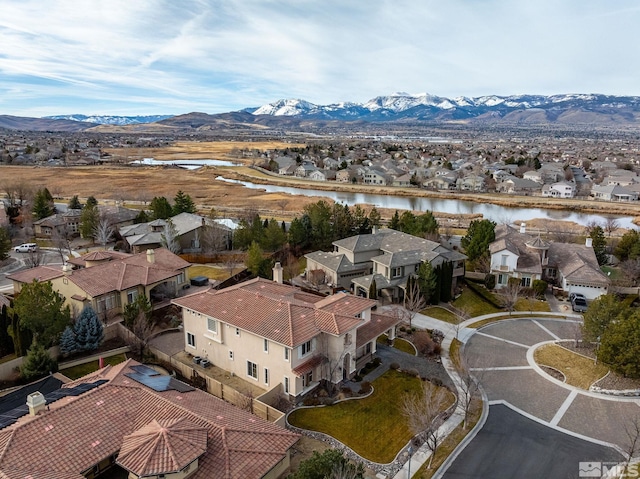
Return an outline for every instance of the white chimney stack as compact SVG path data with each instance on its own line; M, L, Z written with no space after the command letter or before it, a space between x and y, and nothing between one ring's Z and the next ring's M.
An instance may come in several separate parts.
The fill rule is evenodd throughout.
M36 392L32 393L27 396L27 400L26 405L28 406L29 414L32 416L36 416L38 413L46 408L46 401L42 393L36 391Z
M591 249L592 245L592 241L593 241L591 237L587 237L585 243L586 247L590 247Z
M62 268L62 271L65 276L70 276L73 269L73 268L69 263L65 263Z
M522 222L524 223L521 223L520 228L520 232L521 234L525 234L526 232L526 223Z
M273 268L273 281L278 283L283 284L283 269L280 262L276 262L274 267Z
M146 252L147 261L152 264L155 263L155 253L153 249L147 249Z

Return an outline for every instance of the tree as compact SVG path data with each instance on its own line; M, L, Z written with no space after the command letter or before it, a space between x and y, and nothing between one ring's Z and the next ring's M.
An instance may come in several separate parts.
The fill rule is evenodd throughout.
M69 228L65 224L63 227L54 229L51 238L52 244L60 256L61 262L65 263L65 255L67 252L70 257L72 253L71 246L71 242L72 234Z
M263 235L262 245L265 250L273 252L278 250L282 248L286 241L287 237L286 233L278 223L273 217L269 222L267 227L264 231L264 237Z
M151 202L149 206L152 214L153 219L169 219L172 215L172 208L169 202L163 195L159 197L154 197Z
M627 309L627 311L619 316L607 326L602 336L598 352L598 358L609 365L613 370L621 374L625 377L636 378L640 378L640 312L635 311L631 314L627 313L631 309Z
M607 236L610 237L613 232L617 230L620 226L620 224L618 220L614 217L606 217L605 219L604 226L604 230L607 232Z
M607 244L603 228L600 226L595 226L590 232L589 236L592 240L592 246L597 260L599 265L603 265L607 263L607 259L606 248Z
M178 232L175 226L169 218L166 222L163 233L161 235L161 242L162 246L166 248L170 251L175 254L179 253L181 249Z
M88 207L96 207L98 206L98 202L97 199L93 196L89 196L85 204L85 208Z
M98 348L104 338L104 333L102 324L98 318L98 316L94 309L90 306L85 306L76 321L74 330L76 338L76 342L79 350L84 351L92 351Z
M40 344L35 338L32 345L28 352L20 369L22 377L26 380L32 380L46 375L57 370L57 363L49 354L42 344Z
M435 295L437 284L437 278L435 270L429 262L427 261L421 263L418 272L418 284L425 302L432 304L438 304L431 300L440 295Z
M82 205L80 201L79 200L78 195L75 195L69 200L68 205L68 209L82 209Z
M378 299L378 291L376 281L375 279L372 279L369 289L368 296L369 299L376 300Z
M375 206L373 206L369 213L368 217L370 226L373 227L380 227L381 225L381 216L379 212Z
M617 297L613 294L601 295L601 296L590 303L588 310L584 313L583 330L583 337L585 341L595 341L604 334L609 325L617 319L623 311L624 306L622 302L618 301Z
M330 448L321 453L314 451L312 457L301 462L298 469L295 473L290 475L288 479L364 479L364 467L361 463L355 464L349 461L340 450Z
M622 262L623 262L629 259L634 259L640 256L640 235L638 230L631 229L624 233L624 234L614 249L614 255Z
M11 239L10 234L8 229L4 227L0 227L0 261L7 259L11 250Z
M412 328L412 321L415 316L426 307L426 302L420 288L419 279L413 275L410 275L407 280L404 305L408 312L409 318L409 327Z
M197 211L196 207L191 197L187 194L186 194L181 190L179 190L174 198L173 215L176 215L184 212L187 213L195 214Z
M36 193L34 197L32 211L34 218L38 220L45 218L54 214L55 213L55 209L52 195L47 188L40 188Z
M80 349L78 344L74 330L71 325L68 325L62 333L59 346L60 346L60 350L63 355L68 355L73 354Z
M509 278L507 285L499 290L498 294L504 308L508 310L510 315L513 311L522 291L522 287L519 278Z
M464 414L463 429L467 428L469 416L473 402L480 396L480 383L479 378L475 378L470 372L473 366L472 362L466 357L460 354L460 360L456 369L458 376L455 380L459 394L459 400L463 406ZM480 374L483 372L476 368L475 370L476 374Z
M28 252L26 257L24 261L27 268L33 268L39 266L43 263L45 257L43 251L39 248Z
M310 219L306 215L299 219L294 217L289 228L288 235L288 241L291 248L298 252L302 252L308 246L311 232L310 229Z
M403 400L401 407L402 412L407 421L409 428L419 440L423 441L431 452L431 456L427 467L430 468L434 456L442 438L438 428L443 424L445 417L444 412L448 401L446 388L438 387L429 381L425 381L421 393L406 395Z
M398 212L398 210L396 210L390 221L388 225L388 228L396 230L400 230L400 220Z
M216 224L208 224L203 228L202 239L202 243L203 251L214 254L220 251L226 250L228 246L229 236L228 231L220 225Z
M14 302L13 311L20 319L20 324L32 332L35 340L44 346L48 347L55 343L65 328L71 322L70 307L64 305L65 298L54 290L50 282L41 282L34 280L30 283L24 284Z
M247 252L247 256L245 262L247 268L253 275L265 278L270 278L271 260L265 257L262 249L258 243L253 241Z
M7 305L2 305L0 308L0 357L5 356L14 352L14 347L13 342L9 333L9 329L11 324L9 311Z
M134 224L139 224L146 223L150 221L149 215L147 213L143 208L137 215L134 220Z
M83 209L80 218L80 228L79 226L80 233L83 238L94 238L95 232L97 227L100 220L100 216L99 212L98 207L94 205L90 205L88 201L86 205Z
M470 261L474 261L483 255L488 253L489 244L495 240L495 229L496 223L490 220L473 220L470 224L466 235L461 240L461 244Z
M105 216L101 216L99 220L94 229L93 236L97 242L103 246L106 250L106 244L113 240L114 234L115 233L114 229L111 225L109 220Z

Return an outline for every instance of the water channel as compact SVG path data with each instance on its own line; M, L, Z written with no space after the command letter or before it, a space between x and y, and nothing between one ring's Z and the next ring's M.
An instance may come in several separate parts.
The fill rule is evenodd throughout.
M418 197L409 197L339 191L331 191L263 184L257 184L250 182L231 179L218 176L216 180L239 184L252 189L260 189L270 193L287 193L293 195L300 195L325 197L348 205L363 204L374 205L379 208L406 210L443 212L455 214L482 214L484 218L490 219L498 223L522 221L527 221L533 219L545 219L571 221L585 226L593 220L603 225L606 215L539 208L506 207L487 203L477 203L465 200ZM635 228L631 216L609 215L615 217L622 228Z

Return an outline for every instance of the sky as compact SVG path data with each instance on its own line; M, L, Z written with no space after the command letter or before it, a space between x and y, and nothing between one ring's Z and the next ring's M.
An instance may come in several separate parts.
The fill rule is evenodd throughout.
M320 105L342 102L361 102L394 92L427 93L445 97L526 94L596 93L640 96L640 2L633 0L293 0L0 0L0 114L36 117L72 113L125 115L176 114L192 112L220 113L259 106L285 98L299 98Z

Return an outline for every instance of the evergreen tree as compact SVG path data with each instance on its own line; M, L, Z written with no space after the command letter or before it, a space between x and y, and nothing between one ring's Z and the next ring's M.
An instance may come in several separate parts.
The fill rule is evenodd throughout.
M278 223L274 218L269 221L268 227L265 229L262 244L265 250L274 252L282 248L286 241L286 234Z
M37 191L34 196L32 212L35 220L37 220L45 218L54 214L55 210L52 196L46 188L42 188Z
M376 280L372 279L369 289L369 293L368 295L369 299L376 300L378 299L377 288Z
M68 208L71 209L82 209L82 205L80 201L79 200L78 195L74 195L69 201L68 204Z
M18 314L16 314L12 309L8 311L8 319L10 323L7 331L12 340L15 354L19 357L26 355L28 346L33 340L33 335L29 329L21 325Z
M253 241L247 252L247 256L245 262L247 268L253 275L265 278L269 278L271 274L271 260L264 257L263 251L259 244Z
M146 211L144 210L140 210L140 211L134 220L134 223L137 224L146 223L150 221L150 219Z
M176 215L184 212L187 213L195 214L197 211L196 207L191 197L187 194L186 194L181 190L179 190L174 198L173 215Z
M96 198L93 196L89 196L87 199L85 206L86 207L96 207L98 206L98 202Z
M86 306L80 314L76 322L74 330L75 330L76 342L79 350L84 351L92 351L98 348L102 341L104 336L103 331L103 327L94 309L90 306Z
M461 240L461 244L467 254L469 261L473 261L488 253L489 244L495 240L495 222L486 219L484 220L473 220L470 224L466 234Z
M98 226L100 219L99 211L97 206L90 206L88 201L87 204L83 209L80 218L80 233L83 238L94 238L95 232Z
M151 202L149 206L152 213L153 219L167 219L171 217L173 211L171 206L167 199L163 196L158 197L154 197Z
M453 264L450 262L446 262L442 264L442 275L440 283L441 288L440 295L440 301L444 302L448 302L451 300L451 296L453 273Z
M622 262L631 259L635 259L640 253L640 235L637 230L627 230L614 249L615 256Z
M66 355L70 355L80 350L79 346L76 339L76 335L72 327L70 325L66 327L61 336L60 343L60 350L62 354Z
M147 322L151 322L153 309L151 304L145 295L138 295L135 301L126 305L123 312L123 317L124 323L127 328L131 329L138 316L141 314L146 318Z
M368 218L370 226L373 227L380 227L381 225L381 216L379 212L375 206L370 210Z
M435 270L429 262L424 262L420 264L418 272L418 283L422 294L426 302L430 304L438 304L435 300L435 294L437 286L437 278Z
M291 223L288 233L288 241L290 246L297 251L305 250L309 242L310 232L305 227L302 219L294 218Z
M434 270L435 278L436 278L435 285L431 299L431 304L438 304L440 301L440 296L442 289L442 264L435 266Z
M400 228L400 220L399 215L397 209L389 222L388 226L390 229L399 230Z
M7 259L11 250L11 239L10 234L8 229L4 227L0 227L0 261Z
M47 350L35 339L28 351L20 370L22 377L26 380L30 380L42 377L57 370L57 364L55 360L51 358Z
M603 265L607 263L606 245L606 240L604 231L601 226L595 226L591 231L589 235L592 240L592 246L597 260L599 265Z
M5 356L14 352L13 342L9 333L9 329L11 324L10 319L10 315L8 309L6 305L2 305L0 309L0 357Z
M640 313L629 308L625 312L619 316L617 320L610 323L601 338L601 343L597 354L601 360L611 366L613 370L621 374L625 377L636 378L640 377Z

